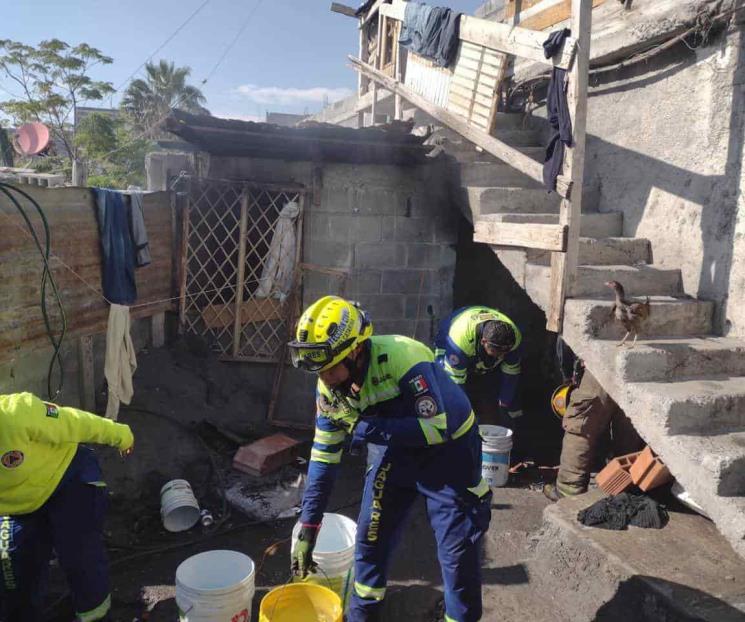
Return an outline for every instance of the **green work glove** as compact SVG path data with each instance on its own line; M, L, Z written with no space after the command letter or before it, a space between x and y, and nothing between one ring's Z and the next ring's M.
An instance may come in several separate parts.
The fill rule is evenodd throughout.
M292 564L291 568L294 575L298 576L302 579L306 578L309 572L315 572L317 566L312 557L320 525L307 525L303 524L301 528L292 555Z

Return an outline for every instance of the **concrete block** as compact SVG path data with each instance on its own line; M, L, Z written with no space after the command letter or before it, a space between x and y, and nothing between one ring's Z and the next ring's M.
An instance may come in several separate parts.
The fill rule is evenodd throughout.
M393 190L372 188L361 189L357 188L354 192L354 196L352 202L352 212L362 214L391 215L396 213L400 198L399 193Z
M409 242L434 242L435 238L435 229L436 221L431 218L410 218L395 216L395 229L394 238L396 241Z
M411 244L407 246L407 253L406 266L410 268L437 268L441 265L446 265L450 263L444 259L450 259L449 255L446 251L447 247L444 247L438 244ZM454 250L452 254L454 257Z
M314 240L351 243L381 241L381 217L358 214L320 213L313 213L311 217L310 238Z
M359 301L364 309L368 312L375 326L382 320L400 320L404 318L405 310L405 297L401 295L394 295L390 294L386 295L380 294L375 295L367 295L361 296Z
M465 186L478 186L487 187L504 186L537 189L542 189L542 184L505 163L499 162L494 163L486 162L472 162L463 164L458 169L456 175L456 185Z
M452 304L438 296L430 295L407 295L405 305L405 315L406 319L419 319L424 322L436 321L437 317L443 316L452 310Z
M324 185L322 195L322 202L320 207L323 212L331 212L350 213L352 210L352 199L353 193L352 189L346 186L328 186Z
M309 263L327 267L351 267L353 264L354 250L352 245L338 242L316 240L305 245L305 261Z
M417 322L414 320L385 320L378 322L374 322L374 326L376 334L385 335L401 335L414 338L413 337L417 329Z
M418 295L430 293L431 289L438 286L434 272L423 270L387 270L382 273L381 293L386 294L416 294Z
M406 247L404 244L392 242L384 242L380 243L358 243L355 247L355 257L354 264L356 268L390 268L404 265L406 260Z
M233 468L242 472L257 476L266 475L293 461L297 456L302 443L283 434L274 434L238 449L233 459Z
M357 296L361 294L377 294L381 293L381 272L376 270L355 270L348 279L346 290L347 294L351 296Z

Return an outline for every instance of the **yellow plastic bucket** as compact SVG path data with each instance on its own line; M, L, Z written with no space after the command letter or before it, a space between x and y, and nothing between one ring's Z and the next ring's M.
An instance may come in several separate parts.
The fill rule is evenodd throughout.
M313 584L299 583L282 586L270 591L261 601L259 613L259 622L343 622L343 609L340 597L328 588Z

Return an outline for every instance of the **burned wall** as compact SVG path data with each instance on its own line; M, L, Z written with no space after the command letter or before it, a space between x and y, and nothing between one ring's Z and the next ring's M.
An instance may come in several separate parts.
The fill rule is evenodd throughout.
M309 265L303 276L303 306L326 294L339 294L359 301L371 314L376 334L403 334L431 343L436 325L451 309L457 238L457 212L450 203L447 174L438 163L409 167L328 163L321 166L259 159L211 157L208 177L270 182L297 182L315 190L305 209L303 239L303 262ZM312 376L288 369L285 373L277 418L312 426L313 415L314 380ZM329 274L324 269L337 270L341 275Z

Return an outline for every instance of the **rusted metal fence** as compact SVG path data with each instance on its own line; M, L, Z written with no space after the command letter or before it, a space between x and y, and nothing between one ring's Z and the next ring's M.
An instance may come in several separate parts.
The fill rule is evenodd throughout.
M300 282L295 277L301 257L303 211L306 191L302 186L261 184L227 180L191 178L189 200L183 217L180 316L182 331L200 336L226 360L257 362L276 362L280 360L288 333L287 327L291 312L292 290Z

